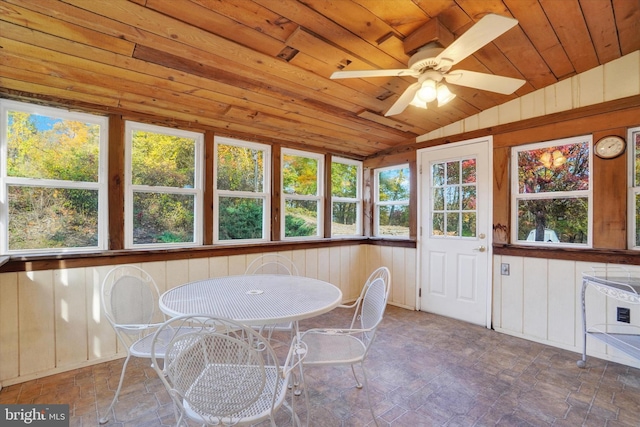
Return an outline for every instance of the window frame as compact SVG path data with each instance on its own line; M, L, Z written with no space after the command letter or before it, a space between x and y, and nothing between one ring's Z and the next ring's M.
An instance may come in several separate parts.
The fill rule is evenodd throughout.
M359 236L363 236L363 223L362 219L363 213L363 195L363 162L351 159L339 157L332 157L331 162L334 163L338 163L357 167L356 182L356 198L333 196L333 188L330 196L331 204L331 222L332 226L331 233L331 238L346 238ZM333 207L334 203L356 203L356 234L342 234L334 235L333 230Z
M103 251L107 249L108 239L108 182L107 178L108 162L108 144L109 122L108 117L88 113L71 111L64 109L3 99L0 102L0 165L1 169L0 180L0 238L2 242L0 253L4 255L31 254L80 253ZM18 177L8 177L7 172L8 156L7 152L8 132L8 111L17 111L65 120L78 121L100 125L98 177L97 182L70 181L66 180ZM16 186L48 188L80 189L98 191L98 223L97 227L98 241L97 246L9 250L9 215L8 186Z
M511 224L510 241L514 244L526 246L541 247L582 248L593 248L593 242L593 139L592 135L588 134L533 143L516 146L511 149L511 187L510 196ZM577 190L557 192L535 193L519 193L519 177L518 154L521 152L541 149L550 147L567 145L585 142L588 148L589 171L588 176L588 190ZM551 243L544 241L540 242L523 240L518 240L518 201L523 200L582 198L586 197L588 202L587 217L587 229L589 230L586 243L575 243L555 242Z
M380 207L383 206L397 205L406 206L410 209L410 193L406 200L384 201L380 201L380 185L379 181L380 173L391 170L403 169L407 169L409 172L408 180L411 187L411 169L409 163L405 163L397 165L389 166L381 168L376 168L373 172L374 176L373 195L373 227L372 234L374 237L387 239L408 240L411 238L410 233L411 235L410 225L407 226L408 230L408 234L405 236L401 236L380 234ZM409 215L411 215L410 210Z
M636 243L636 237L640 230L637 229L637 224L636 213L638 208L637 203L640 203L637 199L640 195L640 181L636 182L636 156L640 155L640 151L636 152L636 146L635 139L640 137L640 127L628 128L627 147L629 161L628 168L628 186L629 190L627 219L628 217L628 248L631 250L640 251L640 243Z
M317 153L287 148L282 148L281 152L280 173L280 187L281 199L280 203L281 213L281 232L280 230L281 239L289 241L296 240L309 240L320 239L324 237L324 193L325 159L324 155ZM316 176L317 182L317 188L316 195L298 195L285 193L284 188L284 161L286 155L316 159L318 163ZM286 237L286 202L289 200L304 201L317 201L317 223L316 234L311 236L300 236Z
M203 175L204 137L203 133L184 130L127 120L125 124L124 142L125 146L125 182L124 205L124 240L126 249L142 249L203 246L203 223L202 219L203 207ZM136 185L132 184L132 135L135 130L164 134L184 138L190 138L195 140L194 155L194 188L184 188L160 186ZM160 193L180 195L194 195L194 221L193 242L159 243L150 243L134 244L133 237L133 196L135 192L146 193Z
M271 164L271 146L266 144L252 142L231 138L218 136L214 136L214 168L212 185L214 190L213 239L213 244L235 244L258 243L270 241L271 225L271 199L272 195ZM217 188L218 168L218 148L219 144L246 148L263 151L263 193L231 190L221 190ZM220 240L219 236L220 204L220 198L225 196L238 198L257 199L263 199L263 215L262 238L258 239L246 239Z

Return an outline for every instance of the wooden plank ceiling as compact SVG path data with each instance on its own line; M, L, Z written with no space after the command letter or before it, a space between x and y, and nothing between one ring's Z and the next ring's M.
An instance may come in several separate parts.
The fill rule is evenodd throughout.
M412 141L415 137L615 59L640 48L640 2L636 0L184 0L7 0L0 2L0 95L13 98L33 98L47 103L149 117L154 120L215 130L229 135L360 158ZM410 77L329 80L329 75L338 70L406 68L408 59L403 41L421 44L420 34L434 17L457 38L488 12L516 18L520 24L453 67L523 79L528 83L511 96L450 85L457 98L445 106L422 109L410 106L400 115L384 117L386 111L415 79Z

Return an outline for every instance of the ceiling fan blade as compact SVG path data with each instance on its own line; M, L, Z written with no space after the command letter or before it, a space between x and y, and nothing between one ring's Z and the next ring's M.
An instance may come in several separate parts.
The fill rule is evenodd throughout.
M411 102L419 88L421 87L421 83L417 82L410 85L402 94L398 99L384 115L385 117L402 113Z
M418 73L416 71L409 69L383 69L381 70L363 70L341 71L337 71L333 73L330 77L331 79L354 78L379 77L396 76L413 76L417 77Z
M438 63L444 59L449 66L454 65L475 52L501 35L519 23L516 19L510 18L495 14L488 14L481 19L474 25L457 39L436 57Z
M507 95L511 94L521 87L526 81L521 79L476 72L465 70L456 70L444 75L444 77L447 83L479 89L503 94Z

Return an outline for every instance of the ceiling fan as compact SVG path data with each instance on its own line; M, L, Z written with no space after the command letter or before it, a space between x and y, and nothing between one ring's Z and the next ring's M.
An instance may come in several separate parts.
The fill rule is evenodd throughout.
M452 84L509 95L514 92L524 84L525 80L465 70L451 70L452 66L461 61L518 24L518 20L494 14L488 14L447 47L443 48L435 43L429 43L416 52L409 60L407 69L367 70L339 71L333 73L330 79L379 77L390 76L412 76L419 80L415 83L411 84L385 114L385 116L401 114L409 104L426 109L428 103L438 99L438 106L442 106L455 97L442 81Z

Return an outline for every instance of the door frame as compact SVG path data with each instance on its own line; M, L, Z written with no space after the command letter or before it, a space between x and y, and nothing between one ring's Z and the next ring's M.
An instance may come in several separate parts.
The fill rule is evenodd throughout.
M486 317L485 326L490 329L492 325L493 277L493 183L493 135L486 136L462 141L423 148L416 151L416 164L418 173L422 174L422 153L444 150L469 145L481 143L486 143L487 147L488 176L490 180L487 186L487 197L489 206L487 212L487 223L485 224L487 232L487 259L490 264L487 270L487 279ZM416 297L416 310L421 310L421 291L422 285L421 281L422 275L422 232L423 226L422 221L424 189L422 187L422 180L419 176L417 180L417 253L416 272L417 276Z

